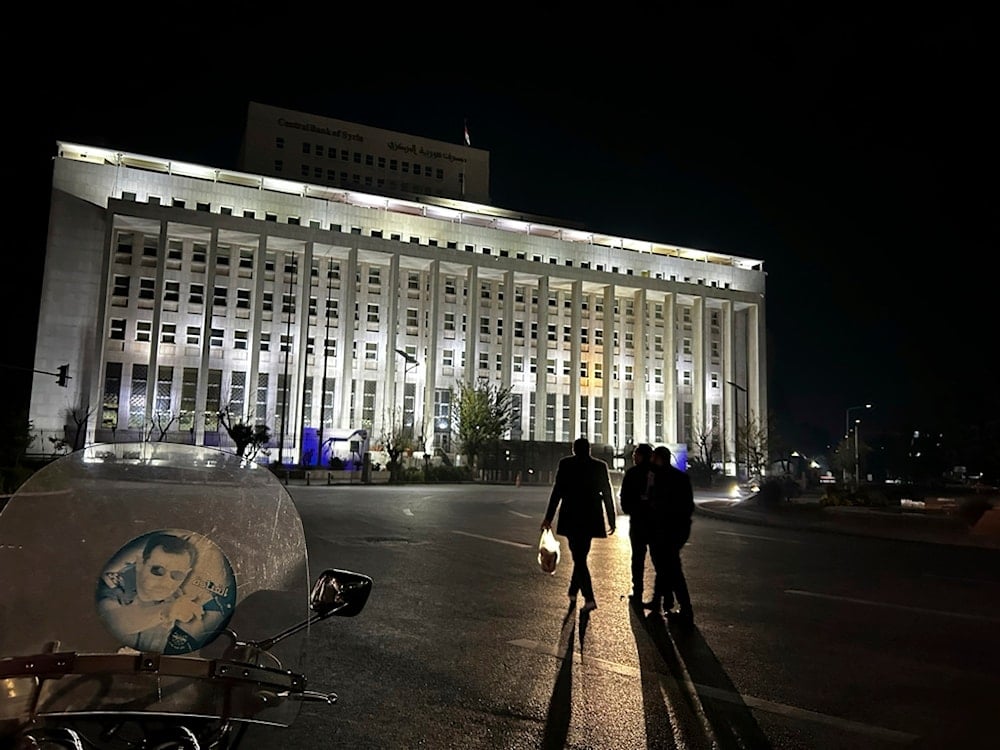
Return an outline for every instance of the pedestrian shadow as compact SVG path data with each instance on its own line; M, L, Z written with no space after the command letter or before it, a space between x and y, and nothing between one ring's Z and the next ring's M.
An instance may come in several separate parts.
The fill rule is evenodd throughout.
M721 750L752 748L756 750L770 750L771 744L709 645L695 626L687 627L673 625L669 627L660 615L653 615L645 619L645 629L668 671L683 695L686 704L702 724L704 739Z
M632 605L628 607L630 622L637 648L645 730L646 746L649 750L684 747L683 738L676 738L672 707L687 698L677 681L663 678L679 674L682 668L673 648L664 648L662 644L657 642L657 635L648 624L641 610ZM697 742L691 745L700 746Z
M543 738L540 746L541 750L559 750L565 747L570 725L572 702L572 670L575 635L575 607L570 606L563 620L557 654L561 661L550 700ZM585 615L589 618L589 612L580 612L582 629Z

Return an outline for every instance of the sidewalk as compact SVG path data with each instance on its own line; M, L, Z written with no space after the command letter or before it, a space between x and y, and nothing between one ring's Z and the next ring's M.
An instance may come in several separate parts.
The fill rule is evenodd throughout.
M971 528L957 515L933 511L917 512L894 509L877 509L854 507L821 507L817 498L796 498L777 507L764 507L756 503L753 497L742 500L732 500L714 497L696 497L696 514L756 525L794 528L823 532L940 544L1000 549L1000 505L987 513Z

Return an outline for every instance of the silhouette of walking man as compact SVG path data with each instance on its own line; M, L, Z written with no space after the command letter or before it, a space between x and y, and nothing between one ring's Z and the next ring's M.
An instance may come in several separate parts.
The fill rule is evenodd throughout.
M604 538L615 531L616 519L608 468L605 462L590 455L590 442L585 438L577 438L573 444L573 455L560 460L546 512L541 525L542 529L551 528L558 507L559 515L555 533L566 537L574 564L568 593L571 606L575 604L578 593L582 593L585 601L581 611L588 612L597 608L588 561L593 538ZM605 526L605 514L607 519L607 530Z

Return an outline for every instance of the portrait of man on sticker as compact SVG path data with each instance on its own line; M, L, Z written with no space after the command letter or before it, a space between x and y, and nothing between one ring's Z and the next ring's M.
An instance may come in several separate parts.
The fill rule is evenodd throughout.
M105 625L122 646L136 651L181 654L198 650L215 638L227 625L235 604L235 578L228 560L212 541L197 533L178 529L165 529L151 532L130 541L115 554L101 572L96 589L96 606Z

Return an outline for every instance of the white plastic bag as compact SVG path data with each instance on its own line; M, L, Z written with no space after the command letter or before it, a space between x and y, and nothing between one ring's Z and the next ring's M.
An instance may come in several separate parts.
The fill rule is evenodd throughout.
M559 560L561 548L560 543L556 538L550 529L544 529L541 534L538 550L538 562L540 567L543 572L553 575L556 569Z

